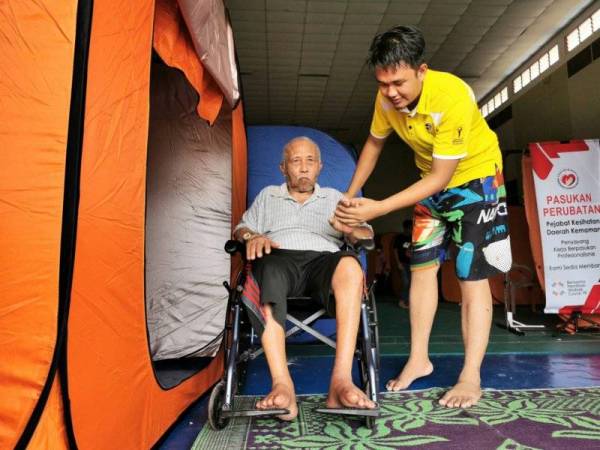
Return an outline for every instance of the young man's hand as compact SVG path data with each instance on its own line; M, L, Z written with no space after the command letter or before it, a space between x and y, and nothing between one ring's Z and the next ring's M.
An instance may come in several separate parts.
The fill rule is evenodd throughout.
M378 201L366 198L354 198L350 199L344 198L338 203L334 218L346 225L353 227L358 226L363 223L385 214L382 203Z
M263 257L263 254L270 254L272 248L279 248L280 245L263 235L257 235L246 241L246 257L248 260L252 260Z

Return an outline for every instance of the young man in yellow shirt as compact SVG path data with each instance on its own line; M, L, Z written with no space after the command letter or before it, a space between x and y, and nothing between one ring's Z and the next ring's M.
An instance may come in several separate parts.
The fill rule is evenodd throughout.
M414 26L398 26L375 37L371 45L368 61L373 68L379 87L369 136L362 150L356 170L346 195L336 209L336 218L350 226L365 222L399 209L414 205L411 265L412 279L410 294L411 347L409 359L400 374L386 385L392 391L406 389L417 378L429 375L434 370L428 354L429 338L438 302L437 271L446 257L449 243L453 241L457 247L456 272L462 295L462 331L465 348L465 362L457 383L439 401L444 406L465 408L477 403L481 395L480 367L487 347L492 318L492 301L488 278L496 273L509 271L511 264L510 242L508 235L506 197L502 176L502 159L497 138L480 114L472 89L455 75L429 69L423 59L425 44L422 33ZM421 171L421 179L405 189L381 201L364 198L353 198L372 172L387 137L394 131L414 150L416 167Z

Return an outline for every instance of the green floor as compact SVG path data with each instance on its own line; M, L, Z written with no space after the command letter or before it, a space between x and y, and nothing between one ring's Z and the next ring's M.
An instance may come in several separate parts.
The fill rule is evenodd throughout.
M515 353L548 354L587 354L598 353L600 349L600 333L581 332L575 335L563 335L554 338L553 331L558 318L554 315L547 315L542 312L532 312L529 307L519 307L516 319L527 324L545 324L548 328L543 331L527 332L525 336L518 336L496 325L504 322L504 307L494 306L494 323L491 332L488 354ZM382 355L407 355L409 351L409 340L410 332L408 310L399 308L394 297L378 295L377 299L379 323L380 349ZM436 316L430 341L430 354L446 355L463 353L460 325L460 306L453 303L440 302ZM288 348L289 356L333 354L329 348L323 345L299 345Z

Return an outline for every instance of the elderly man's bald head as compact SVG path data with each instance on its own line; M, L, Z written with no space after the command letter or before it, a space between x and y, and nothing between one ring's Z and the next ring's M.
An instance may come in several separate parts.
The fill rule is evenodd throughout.
M293 139L286 144L283 150L282 161L280 165L280 170L286 179L286 183L288 187L288 192L293 195L298 194L302 195L313 192L317 179L322 168L322 165L319 146L312 139L302 136Z
M308 137L306 136L302 136L291 139L283 148L281 163L284 165L289 156L289 151L294 147L300 145L306 145L311 147L315 149L316 153L317 160L321 162L321 156L320 149L317 143Z

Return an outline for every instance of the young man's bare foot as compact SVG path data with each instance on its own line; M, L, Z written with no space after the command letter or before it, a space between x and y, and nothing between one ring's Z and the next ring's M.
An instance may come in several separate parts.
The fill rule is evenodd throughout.
M474 405L478 402L482 395L479 377L475 376L471 377L463 377L461 376L456 385L449 390L439 401L440 404L449 408L468 408Z
M386 385L387 391L397 391L407 389L416 379L430 375L433 371L433 364L428 360L424 361L414 362L409 359L400 374L395 378L389 381Z
M274 383L270 393L262 399L256 403L256 408L261 410L276 409L289 409L289 414L276 416L282 420L290 421L295 419L298 413L298 409L293 385L285 383Z
M376 406L374 402L368 398L366 394L356 386L353 383L351 379L332 379L326 405L329 408L344 408L371 409L375 408Z

